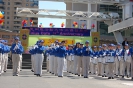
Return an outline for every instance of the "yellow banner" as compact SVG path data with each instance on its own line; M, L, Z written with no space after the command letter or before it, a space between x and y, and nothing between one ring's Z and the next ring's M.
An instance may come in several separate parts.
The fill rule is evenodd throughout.
M21 29L20 32L20 40L25 51L26 50L27 50L29 38L29 30L27 29Z
M92 39L92 46L99 46L99 41L100 37L99 32L93 32L91 33Z
M55 39L51 38L49 39L45 38L47 39L41 38L38 39L40 40L44 40L44 44L45 46L49 46L50 44L55 42L56 40L60 42L64 40L64 39ZM66 42L65 44L66 46L70 45L75 44L75 41L70 39L65 39Z

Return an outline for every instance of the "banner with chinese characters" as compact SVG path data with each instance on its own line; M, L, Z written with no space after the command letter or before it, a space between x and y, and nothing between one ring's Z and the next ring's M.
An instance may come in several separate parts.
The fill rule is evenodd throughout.
M45 28L31 27L23 27L23 29L29 29L30 31L30 33L28 34L33 35L54 35L67 36L90 36L90 30L89 29L85 29L71 28Z
M91 33L92 39L92 46L99 46L99 42L100 36L99 32L93 32Z
M27 29L21 29L20 32L20 40L25 51L26 50L27 50L29 38L29 30Z
M44 39L46 38L39 38L39 40L44 40L44 45L47 46L52 45L50 44L56 42L54 41L59 41L60 42L64 40L64 39L56 39L52 38L46 39L48 38ZM75 40L67 39L65 39L66 42L65 43L66 46L70 45L75 44Z

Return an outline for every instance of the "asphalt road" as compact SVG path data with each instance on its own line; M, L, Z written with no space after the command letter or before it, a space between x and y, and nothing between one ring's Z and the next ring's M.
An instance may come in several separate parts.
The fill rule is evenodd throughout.
M93 75L90 75L89 78L85 78L76 76L65 72L64 75L66 75L62 78L58 78L58 77L46 72L47 71L43 71L43 73L42 77L38 77L34 76L32 72L31 73L30 69L28 70L23 70L20 74L20 76L16 77L18 76L12 76L12 70L9 70L0 77L0 88L132 88L133 86L133 81L131 81L130 77L129 79L125 78L125 79L120 78L116 78L114 79L108 80L108 78L104 78Z

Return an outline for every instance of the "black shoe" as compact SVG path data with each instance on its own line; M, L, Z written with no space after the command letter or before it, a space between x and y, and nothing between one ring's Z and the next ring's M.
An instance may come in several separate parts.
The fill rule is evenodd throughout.
M38 75L39 77L43 77L39 74Z
M62 76L57 76L60 77L64 77Z
M104 77L104 75L101 76Z
M114 77L111 78L114 79Z
M33 74L36 75L38 74Z
M121 77L124 78L124 76Z
M78 76L80 76L79 74Z
M19 76L17 73L16 76Z
M50 71L49 73L51 73Z
M111 79L111 77L108 77L108 79Z
M82 74L81 76L83 76Z
M30 71L35 72L33 70Z
M52 74L54 74L53 72Z
M90 72L89 72L90 74L92 73Z
M127 77L128 78L129 78L128 74Z
M130 79L133 80L133 77Z
M116 75L117 77L119 76L117 75Z
M85 75L84 78L86 78Z
M4 72L6 72L5 70Z

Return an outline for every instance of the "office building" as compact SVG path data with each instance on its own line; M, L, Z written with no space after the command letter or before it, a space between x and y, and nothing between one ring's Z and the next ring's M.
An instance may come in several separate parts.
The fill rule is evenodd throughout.
M33 8L38 8L38 1L36 0L0 0L0 11L4 11L5 12L4 16L5 14L4 18L5 22L4 20L4 25L2 27L3 29L10 30L14 32L19 32L19 31L22 27L22 22L23 20L27 20L28 23L27 26L30 26L30 19L32 19L34 23L34 26L38 26L38 18L30 18L20 17L16 16L16 8L18 7Z

